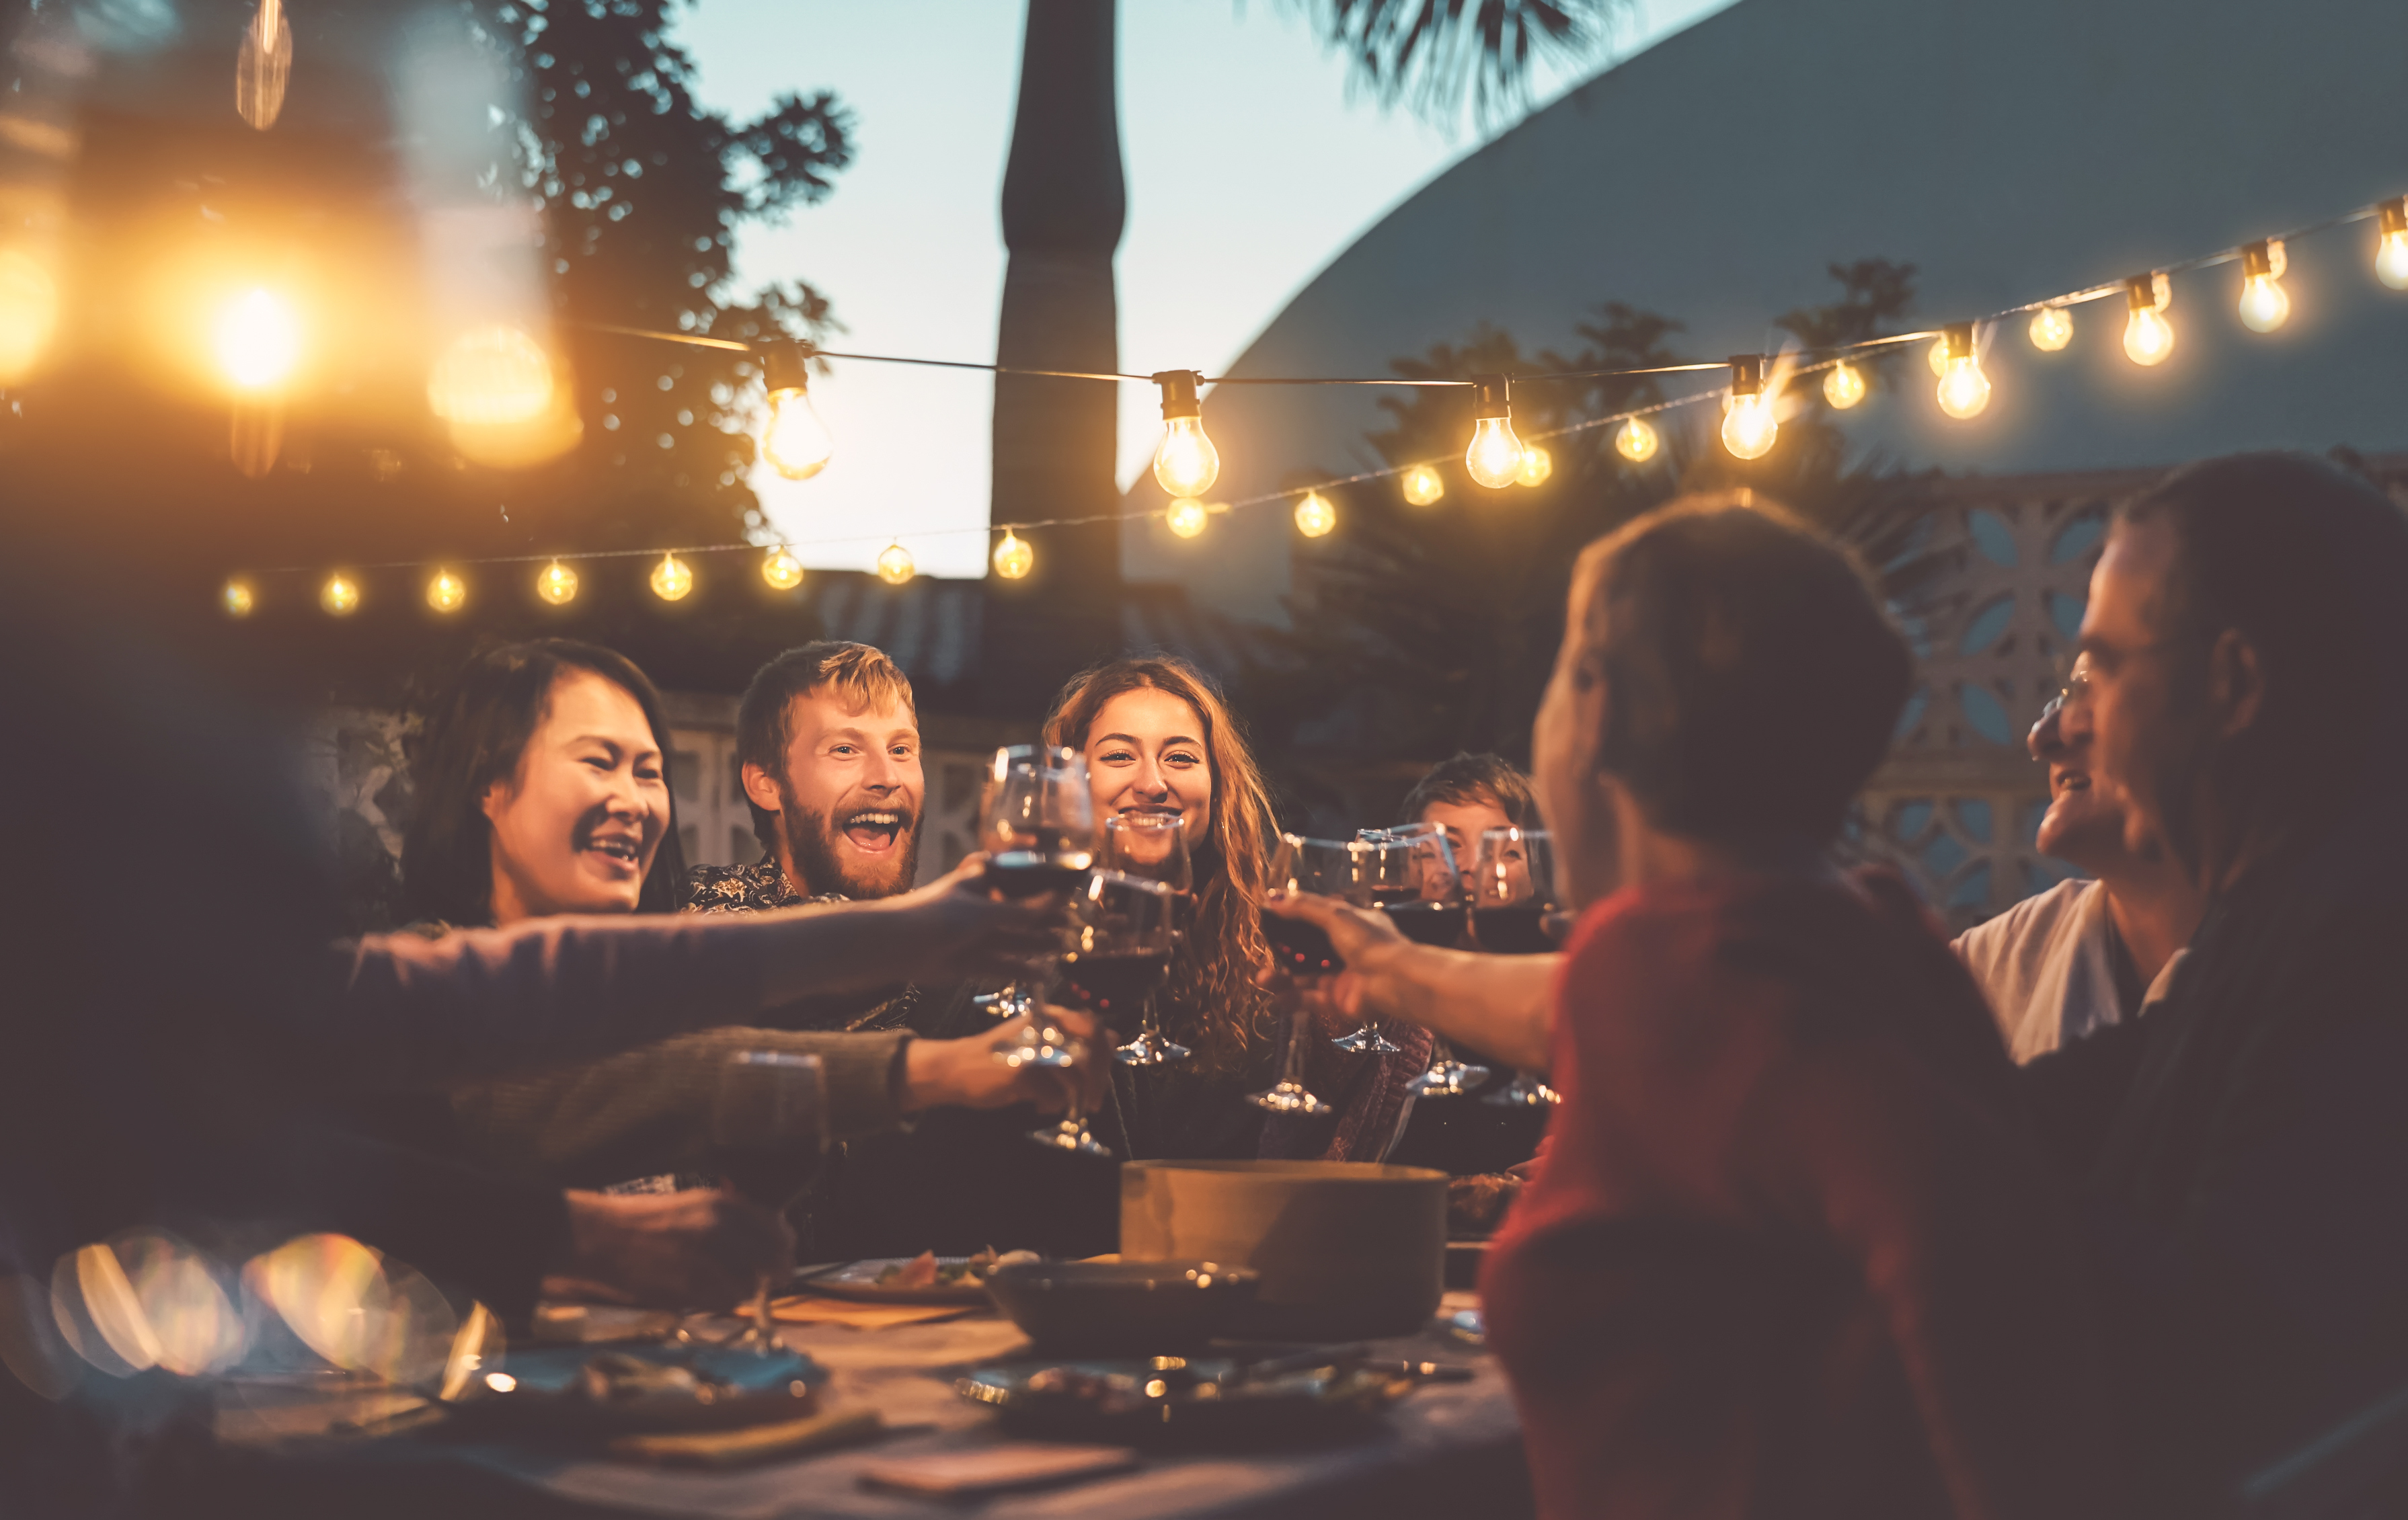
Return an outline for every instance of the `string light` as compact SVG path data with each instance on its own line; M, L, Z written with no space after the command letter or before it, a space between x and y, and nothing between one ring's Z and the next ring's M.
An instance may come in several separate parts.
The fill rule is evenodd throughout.
M1628 419L1617 434L1615 444L1617 452L1626 459L1635 464L1643 464L1655 456L1660 446L1660 437L1656 430L1643 418L1635 416Z
M762 578L772 588L782 591L791 590L799 585L805 578L804 566L785 545L770 550L765 556L761 567Z
M1533 487L1542 483L1552 476L1552 457L1549 451L1537 445L1526 443L1522 445L1523 454L1522 462L1516 473L1517 482L1526 487Z
M1319 538L1328 535L1336 526L1336 513L1332 505L1316 491L1311 491L1298 501L1294 510L1294 521L1298 531L1308 538Z
M661 562L655 566L649 579L650 588L663 601L674 602L681 599L693 590L694 579L692 570L673 553L665 553Z
M2123 342L2127 356L2134 363L2147 367L2160 363L2170 354L2175 336L2162 310L2170 302L2171 290L2168 277L2160 272L2127 280L2128 322Z
M1204 503L1192 497L1182 497L1172 502L1165 512L1165 522L1170 532L1183 538L1193 538L1203 533L1208 522L1208 509Z
M877 574L886 584L898 586L910 581L916 571L912 556L897 542L891 543L879 556L876 562Z
M360 590L355 582L338 571L330 577L322 585L320 596L321 607L332 616L347 616L358 608L361 598Z
M30 254L15 249L0 250L0 383L9 382L31 371L54 332L60 303L56 283L44 265Z
M2381 282L2393 289L2408 291L2408 196L2383 203L2377 212L2379 234L2375 268Z
M1860 403L1868 393L1864 374L1852 364L1842 361L1831 367L1826 374L1822 387L1826 402L1835 409L1849 409Z
M1474 376L1477 409L1474 432L1465 456L1467 470L1476 484L1498 490L1516 482L1523 459L1522 446L1510 423L1510 380L1499 373Z
M540 598L551 605L566 605L577 595L579 578L574 571L554 559L537 577L537 591Z
M554 384L551 362L541 346L526 333L513 326L496 325L465 333L447 349L432 370L428 389L429 406L436 415L449 421L480 425L503 425L524 422L542 413L552 403Z
M799 480L813 477L825 466L833 453L833 438L808 396L810 345L792 340L767 345L764 351L764 375L767 394L768 416L761 442L761 454L783 478Z
M237 114L249 126L263 132L272 127L280 113L286 91L292 57L292 32L280 0L260 0L238 50L236 90Z
M1154 459L1154 474L1164 490L1175 498L1196 497L1210 490L1218 478L1219 457L1201 423L1198 391L1202 377L1194 370L1169 370L1150 377L1161 389L1161 409L1166 429Z
M238 390L256 393L269 389L287 380L297 366L302 345L300 323L288 302L262 286L249 290L223 308L215 328L215 353L222 371Z
M1759 355L1732 356L1730 389L1725 399L1726 413L1720 433L1725 445L1733 455L1745 461L1759 458L1770 450L1778 435L1778 423L1772 409L1772 399L1766 392L1764 382L1764 359Z
M221 594L222 607L227 615L237 619L247 617L254 610L255 599L253 589L245 580L230 579L223 586Z
M1949 359L1949 347L1945 334L1928 351L1928 362L1935 377L1945 377Z
M2073 333L2073 323L2071 311L2063 306L2044 306L2031 316L2027 334L2034 347L2042 351L2054 352L2063 350L2070 342Z
M2251 243L2243 249L2243 282L2237 308L2244 325L2258 333L2271 333L2283 325L2290 311L2290 300L2280 280L2287 266L2284 243L2279 239L2268 239Z
M438 568L426 584L425 598L431 609L440 613L449 613L456 610L465 604L466 590L464 581L447 568Z
M1948 367L1938 386L1938 400L1942 410L1955 419L1968 420L1979 414L1986 407L1992 386L1980 368L1975 348L1973 324L1962 323L1948 326L1944 339L1951 351Z
M1442 498L1445 493L1444 481L1437 470L1426 465L1417 465L1408 468L1403 474L1401 487L1404 497L1411 504L1418 507L1431 505Z
M1009 581L1025 578L1033 568L1034 557L1033 550L1027 542L1021 540L1011 529L1007 528L1003 538L996 544L992 556L992 563L997 575Z

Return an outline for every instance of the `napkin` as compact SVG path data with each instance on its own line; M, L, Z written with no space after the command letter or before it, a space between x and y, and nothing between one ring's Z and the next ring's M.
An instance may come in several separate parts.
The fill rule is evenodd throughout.
M953 1319L986 1311L987 1306L977 1304L897 1304L861 1302L801 1296L772 1300L771 1316L781 1323L842 1325L853 1328L873 1329Z

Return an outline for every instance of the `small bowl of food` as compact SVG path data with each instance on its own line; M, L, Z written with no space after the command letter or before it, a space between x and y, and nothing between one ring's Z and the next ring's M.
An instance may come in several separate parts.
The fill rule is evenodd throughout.
M1236 1311L1252 1299L1259 1278L1254 1270L1206 1261L1121 1261L1018 1263L999 1267L986 1277L987 1289L996 1305L1041 1350L1049 1354L1095 1356L1163 1355L1196 1350L1220 1333Z

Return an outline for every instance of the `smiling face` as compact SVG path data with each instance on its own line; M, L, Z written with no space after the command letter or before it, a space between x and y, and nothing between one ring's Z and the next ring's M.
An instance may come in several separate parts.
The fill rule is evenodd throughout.
M1487 830L1512 827L1512 821L1494 796L1484 791L1476 793L1470 800L1458 802L1434 800L1423 807L1418 822L1436 825L1446 838L1458 874L1468 884L1477 863L1481 839Z
M567 667L553 681L543 715L524 747L514 773L490 787L480 804L491 826L494 918L497 925L552 914L633 912L671 813L659 745L637 698L618 684L589 670Z
M915 876L924 783L916 715L904 701L859 704L833 686L824 685L791 700L781 775L771 776L753 764L743 767L743 784L753 804L778 815L777 855L790 883L806 895L837 893L856 900L888 896L909 890Z
M1178 818L1192 851L1207 841L1213 782L1200 717L1184 699L1149 686L1125 692L1105 702L1091 724L1084 749L1097 816L1149 813Z
M2041 853L2067 861L2094 874L2107 874L2130 853L2127 840L2127 810L2120 796L2098 784L2092 771L2093 732L2090 710L2090 674L2086 659L2078 659L2061 699L2050 705L2027 739L2032 756L2047 766L2050 803L2039 825L2036 845Z

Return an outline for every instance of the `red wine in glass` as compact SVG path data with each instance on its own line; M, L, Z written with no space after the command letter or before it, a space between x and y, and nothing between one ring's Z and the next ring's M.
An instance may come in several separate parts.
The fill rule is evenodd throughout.
M1323 975L1336 973L1345 966L1325 930L1303 920L1265 912L1262 923L1276 966L1293 975Z
M1168 954L1129 953L1065 958L1060 967L1061 982L1107 1023L1127 1027L1126 1020L1138 1013L1145 996L1162 983L1168 970Z
M1546 906L1536 899L1497 907L1479 907L1472 914L1473 934L1482 951L1498 954L1529 954L1552 953L1558 945L1543 931L1542 921Z
M1465 909L1459 904L1416 900L1387 905L1383 910L1406 938L1419 944L1444 947L1454 945L1463 933L1466 924Z
M1023 846L996 853L986 864L985 878L992 886L1006 896L1019 898L1052 893L1069 893L1079 888L1094 863L1093 851L1067 844L1059 829L1035 829L1034 839Z

